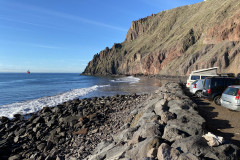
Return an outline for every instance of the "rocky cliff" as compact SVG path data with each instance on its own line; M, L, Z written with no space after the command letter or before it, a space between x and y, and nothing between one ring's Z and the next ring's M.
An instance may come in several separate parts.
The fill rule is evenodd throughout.
M91 75L135 74L142 74L146 75L155 74L182 75L188 74L193 70L211 67L219 67L219 72L231 72L236 73L240 72L240 13L240 0L210 0L192 5L180 7L170 10L164 11L136 21L133 21L124 42L118 44L114 44L111 49L107 48L94 56L82 74Z

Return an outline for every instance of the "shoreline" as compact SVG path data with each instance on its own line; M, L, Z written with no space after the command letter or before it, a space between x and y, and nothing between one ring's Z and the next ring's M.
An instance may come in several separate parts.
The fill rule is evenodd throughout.
M25 117L18 114L11 120L5 117L1 117L0 132L0 147L1 151L0 156L1 159L16 158L20 159L25 158L43 159L48 158L66 157L70 158L72 156L65 153L73 154L77 157L81 159L86 157L100 141L102 139L111 139L110 135L113 129L116 130L124 123L124 114L128 115L128 110L135 107L146 99L147 95L138 95L134 94L132 95L117 95L109 97L97 97L71 100L55 107L46 107L36 113L32 114L28 120L23 119ZM84 143L84 147L79 150L76 143L81 147ZM74 148L76 151L71 152ZM87 144L91 141L91 145ZM113 115L115 118L111 119Z
M63 90L53 87L55 91L51 93L47 91L52 89L45 86L41 91L37 92L38 88L30 85L32 93L30 94L25 91L21 92L21 90L17 90L16 92L19 92L19 98L14 97L12 91L8 94L11 96L3 96L0 101L2 102L0 106L0 116L5 116L13 119L13 114L18 114L16 113L25 114L35 112L41 109L42 107L47 106L53 107L66 101L77 98L89 98L97 96L111 96L115 94L125 94L130 93L128 94L136 93L141 94L142 90L146 91L146 93L150 93L151 91L156 89L158 85L153 82L154 80L149 79L149 82L146 78L138 84L140 78L132 77L125 77L119 78L113 77L109 78L101 78L100 76L100 81L98 82L98 78L85 77L81 79L81 76L79 82L84 85L75 86L71 88L71 86ZM91 79L91 85L88 85L84 80L87 79ZM3 95L8 95L7 86L6 88ZM134 83L136 83L136 87L132 87ZM29 94L31 96L25 96ZM7 84L8 87L10 84ZM72 77L69 78L72 79ZM17 86L18 87L22 85ZM145 86L146 90L144 88Z
M205 124L205 120L201 117L197 111L198 106L190 100L190 98L184 94L182 87L176 83L172 82L164 84L156 93L141 95L118 95L107 97L97 97L81 99L74 99L52 108L46 107L31 116L28 120L24 120L22 115L15 115L15 118L11 120L1 117L0 132L0 139L1 159L22 159L26 158L41 159L50 158L57 159L104 159L123 158L138 159L141 157L151 157L156 159L165 150L169 151L169 155L161 155L163 156L183 158L191 158L206 157L216 159L220 156L222 158L226 157L233 159L239 156L239 148L229 142L212 148L207 145L207 141L201 137L206 133ZM231 147L231 155L227 153Z

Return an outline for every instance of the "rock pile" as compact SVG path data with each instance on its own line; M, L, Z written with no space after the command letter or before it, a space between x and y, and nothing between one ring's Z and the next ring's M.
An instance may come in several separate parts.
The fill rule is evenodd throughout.
M162 160L185 160L214 159L240 159L240 151L238 147L232 144L226 143L216 147L209 147L206 140L201 136L206 132L204 129L205 120L198 114L197 107L183 92L179 84L175 83L168 83L162 87L154 94L150 95L148 99L141 105L133 110L128 117L125 124L121 127L119 132L113 136L113 140L105 140L98 145L92 154L85 159L91 160L98 160L107 159L112 160L116 159L129 160L153 160L157 159Z
M165 160L174 159L183 160L187 159L191 160L206 159L239 159L240 155L239 148L232 144L228 143L215 147L209 147L206 140L201 136L206 132L204 129L205 120L198 114L196 105L183 92L180 85L176 83L167 83L154 94L146 95L118 95L110 97L104 97L84 99L77 99L64 103L53 108L45 107L37 113L33 114L26 121L22 115L17 115L11 120L5 117L0 117L0 160L9 159L9 160L24 159L36 159L40 160L45 159L55 159L59 160L66 159L76 159L99 160L105 159L112 160L116 159L129 160L152 160L156 159Z
M147 95L135 95L118 95L110 97L106 97L83 99L76 99L57 106L53 108L45 107L37 113L32 115L29 119L25 120L23 116L19 115L15 115L15 118L11 120L5 117L1 117L0 130L0 160L9 159L13 160L20 159L77 159L82 159L89 155L92 150L104 139L105 140L112 141L112 134L116 133L119 128L124 125L124 121L131 111L144 101L147 97Z

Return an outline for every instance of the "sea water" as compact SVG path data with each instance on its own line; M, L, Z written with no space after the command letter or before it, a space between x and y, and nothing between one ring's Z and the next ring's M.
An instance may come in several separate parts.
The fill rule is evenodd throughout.
M139 94L153 92L157 89L160 84L159 80L154 79L142 78L138 78L130 76L126 77L106 77L84 76L77 73L33 73L29 74L23 73L0 73L0 116L5 116L13 119L13 114L26 114L39 111L41 109L46 106L53 107L66 101L78 98L84 98L106 96L111 96L117 94L131 94L135 93Z

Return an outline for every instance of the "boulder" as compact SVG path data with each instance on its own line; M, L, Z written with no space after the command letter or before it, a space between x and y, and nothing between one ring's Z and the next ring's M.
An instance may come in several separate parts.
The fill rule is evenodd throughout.
M33 124L40 123L45 123L44 119L41 117L39 116L32 121Z
M190 136L189 134L176 128L171 126L172 125L167 125L164 129L164 133L162 137L164 139L168 140L169 142L173 142L177 140L178 139L186 138L186 137Z
M151 138L146 138L146 139L132 146L130 150L126 151L125 156L127 158L141 159L142 158L147 157L147 153L149 153L152 148L153 148L157 149L161 144L162 142L163 144L163 139L162 139L159 137L149 137Z
M157 156L157 151L159 151L155 148L152 148L148 151L147 156L147 157L154 158L158 157Z
M8 158L8 160L20 160L22 156L19 154L15 155L14 155Z
M7 117L3 116L0 117L0 122L3 123L10 121L9 120Z
M176 140L171 146L180 150L185 153L190 153L198 157L201 156L205 157L205 155L208 155L209 158L217 159L217 156L212 152L212 148L208 146L207 142L203 137L199 136L192 136L190 137L184 138Z
M178 158L178 160L200 160L200 158L199 158L194 155L190 153L182 153Z
M113 138L116 143L124 142L128 142L127 141L132 139L133 135L139 128L140 127L137 127L133 128L128 128L119 133L115 135L113 135Z
M167 123L169 120L176 119L177 115L175 113L167 112L163 112L161 115L161 120L165 123Z
M168 144L164 143L162 143L159 147L157 153L157 158L160 160L177 160L180 154L180 152L179 151L175 149L170 147Z
M127 151L131 148L131 147L126 144L125 145L119 144L117 144L117 145L110 149L106 154L106 159L110 159L108 160L113 159L111 160L116 159L120 159L126 152Z
M197 123L193 123L195 122L190 121L186 123L183 123L177 119L173 119L175 120L170 120L168 121L166 126L165 129L175 128L190 135L202 135L204 133L204 129L203 129L202 125L201 125ZM163 133L167 134L169 133L165 133L168 131L166 131Z

